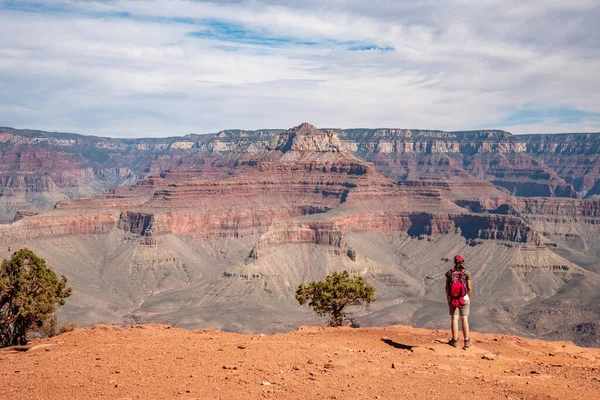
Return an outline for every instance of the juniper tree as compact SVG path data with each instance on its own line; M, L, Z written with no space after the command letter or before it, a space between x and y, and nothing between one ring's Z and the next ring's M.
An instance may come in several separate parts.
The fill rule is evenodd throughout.
M27 332L42 325L45 319L54 313L57 305L61 306L65 304L65 299L71 295L71 289L66 286L67 279L63 276L59 279L53 270L47 267L45 260L35 255L31 250L23 249L14 252L10 259L4 260L0 267L0 347L4 347L19 344L23 345L27 343Z
M327 276L325 281L316 281L312 282L307 285L303 284L299 285L296 291L296 298L301 305L307 303L319 316L329 316L329 326L335 327L342 326L347 314L345 310L348 306L363 304L363 302L370 303L375 301L375 289L371 286L366 284L364 280L361 276L356 276L352 278L346 270L340 273L335 272Z

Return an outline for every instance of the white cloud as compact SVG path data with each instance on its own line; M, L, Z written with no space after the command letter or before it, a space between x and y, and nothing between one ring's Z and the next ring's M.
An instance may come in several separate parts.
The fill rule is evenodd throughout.
M469 2L457 0L443 4L431 1L400 2L326 1L287 2L263 1L209 3L197 1L50 1L45 1L45 10L35 10L33 3L0 1L0 91L0 125L124 136L158 136L208 132L229 128L284 128L305 121L328 127L376 127L386 126L441 129L470 129L506 125L503 121L523 107L553 109L565 108L600 113L600 81L595 78L600 67L599 28L588 20L600 14L593 1L570 2L546 1L523 5L519 0ZM540 124L506 126L513 132L546 131L600 131L599 118L589 117L575 125L550 118ZM353 44L395 48L391 51L349 51ZM205 32L220 28L219 35L191 38L188 32ZM261 44L260 35L276 40L275 44ZM173 18L191 18L196 24L176 22Z

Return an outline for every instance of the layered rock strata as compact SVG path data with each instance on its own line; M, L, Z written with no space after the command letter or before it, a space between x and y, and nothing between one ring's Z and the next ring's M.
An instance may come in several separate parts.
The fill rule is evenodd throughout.
M588 310L583 318L569 318L569 324L588 324L596 315L593 293L600 283L596 273L598 202L591 200L513 197L514 193L491 183L492 176L510 182L527 182L523 171L537 174L532 182L557 188L565 182L574 185L557 172L548 172L549 162L532 163L526 139L497 131L451 133L428 131L321 131L307 123L286 131L227 131L206 139L190 135L186 140L125 142L95 139L103 151L80 163L98 175L114 173L136 153L134 165L120 183L103 195L77 200L60 200L53 211L24 210L17 213L13 224L0 227L0 243L5 252L27 245L59 267L65 267L79 297L77 305L96 297L107 314L114 311L120 322L163 319L180 325L212 324L234 330L258 326L247 318L258 309L272 313L265 321L287 321L284 330L299 318L291 290L300 283L322 278L328 272L345 269L364 276L378 289L378 304L372 320L391 322L396 314L421 326L433 322L442 302L439 295L444 273L456 251L466 255L481 285L481 308L490 311L477 316L487 330L500 323L510 329L536 331L527 325L549 304L564 313L571 307ZM64 146L50 135L44 145L52 149L81 149L80 137ZM98 307L81 306L73 315L94 315ZM527 323L509 319L518 313ZM521 312L524 303L533 308Z
M79 210L75 213L71 212L48 211L31 214L20 214L17 221L9 225L0 225L0 244L7 245L21 245L28 241L36 239L75 235L102 234L109 233L117 228L120 218L120 214L118 210L105 209L103 210Z
M517 217L496 215L480 216L467 213L453 202L452 197L467 192L472 195L478 188L485 192L495 190L486 182L426 181L403 182L398 186L376 172L373 166L343 152L339 137L333 131L321 132L307 123L271 138L267 147L242 154L228 161L237 166L232 177L222 180L203 178L186 179L189 175L198 176L186 169L182 175L177 170L165 172L162 178L152 178L140 181L135 187L115 190L108 196L57 204L57 210L70 210L103 208L119 212L118 227L124 231L143 236L167 234L184 235L202 232L237 231L255 228L264 233L260 245L265 246L281 242L301 243L308 239L312 243L321 244L324 226L337 225L336 231L343 238L342 230L384 232L406 232L413 236L446 234L459 231L466 239L484 239L505 240L523 243L539 243L539 237ZM277 221L290 220L283 225L286 229L278 228ZM89 232L103 231L91 225ZM377 204L377 211L373 212L373 204ZM313 227L307 231L305 223ZM302 216L298 223L292 220Z

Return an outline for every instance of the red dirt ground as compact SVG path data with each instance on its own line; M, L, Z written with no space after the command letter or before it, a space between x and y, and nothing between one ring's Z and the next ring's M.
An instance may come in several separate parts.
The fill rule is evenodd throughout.
M254 334L235 334L209 330L191 331L160 325L143 325L126 328L99 325L89 329L81 329L50 339L39 339L30 344L35 346L24 352L8 349L0 351L0 398L5 399L245 399L510 399L600 399L600 349L584 349L567 342L546 342L501 335L471 334L475 345L467 350L453 348L443 343L448 337L448 331L430 331L399 326L363 329L302 327L297 331L269 336Z

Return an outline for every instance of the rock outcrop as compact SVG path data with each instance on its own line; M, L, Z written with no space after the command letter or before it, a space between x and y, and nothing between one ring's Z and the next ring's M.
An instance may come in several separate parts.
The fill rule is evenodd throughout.
M118 225L120 218L120 213L116 210L106 209L108 210L77 210L77 212L56 212L48 211L36 213L20 213L17 218L16 222L9 225L0 225L0 244L8 246L21 246L25 243L32 240L74 235L104 234L113 231Z

